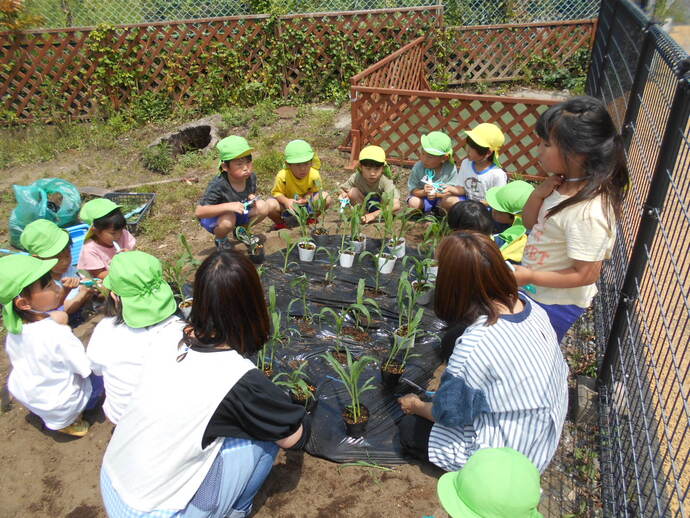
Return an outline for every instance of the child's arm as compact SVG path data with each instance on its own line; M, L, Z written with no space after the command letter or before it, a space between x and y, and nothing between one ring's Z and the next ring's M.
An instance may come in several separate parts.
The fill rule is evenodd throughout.
M548 177L533 191L523 209L523 225L529 230L537 223L538 215L544 200L547 197L563 182L562 176L554 175Z
M84 304L92 298L95 291L85 286L81 286L77 296L64 302L64 308L65 312L69 315L74 313L83 307Z
M56 322L61 325L68 325L68 316L66 312L64 311L53 311L48 313L49 317Z
M213 205L197 205L195 212L195 216L198 218L210 218L220 216L227 213L232 212L239 214L244 214L244 204L240 202L229 202Z
M515 265L515 274L516 280L519 286L530 284L552 288L571 288L590 285L597 281L600 276L603 261L581 261L575 260L572 267L560 270L552 271L535 271L520 265Z
M291 435L282 439L275 441L276 445L284 449L288 449L292 447L299 442L302 436L304 430L303 425L300 425L298 429Z

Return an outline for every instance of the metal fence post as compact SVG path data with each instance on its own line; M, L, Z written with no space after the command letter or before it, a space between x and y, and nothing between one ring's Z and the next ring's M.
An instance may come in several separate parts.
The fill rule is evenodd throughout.
M601 67L599 73L599 79L595 84L596 90L593 92L589 92L592 96L600 98L601 96L601 89L602 83L601 79L606 71L606 65L609 60L609 49L612 36L617 19L616 14L619 8L620 0L614 0L610 3L614 4L610 8L610 21L608 33L606 37L606 41L602 52ZM604 1L601 2L600 15L604 8ZM601 26L601 20L599 20L599 26Z
M690 116L690 76L680 75L670 110L670 114L660 148L662 150L657 160L648 195L643 208L643 213L613 321L601 367L598 374L599 382L609 383L611 369L618 357L621 339L625 332L628 309L634 302L637 296L637 288L644 274L648 259L648 251L654 239L659 222L659 216L663 208L670 182L669 171L673 170L683 139L683 135Z

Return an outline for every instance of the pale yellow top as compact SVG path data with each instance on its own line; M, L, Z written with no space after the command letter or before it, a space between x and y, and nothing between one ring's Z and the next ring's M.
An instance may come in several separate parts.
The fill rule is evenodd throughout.
M531 232L524 250L523 265L537 271L556 271L572 267L575 260L593 262L602 261L611 257L615 240L615 219L612 213L608 221L600 196L592 200L579 203L564 209L553 216L546 218L546 211L568 198L555 191L545 199L539 212L538 219ZM590 285L572 288L551 288L536 286L536 293L530 296L543 304L575 305L585 308L589 306L597 291L595 283Z

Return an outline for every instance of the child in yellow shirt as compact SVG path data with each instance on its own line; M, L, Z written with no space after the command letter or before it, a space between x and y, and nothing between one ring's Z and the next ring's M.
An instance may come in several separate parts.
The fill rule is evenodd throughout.
M268 206L268 216L275 224L274 230L288 228L283 216L284 211L293 211L296 205L305 205L311 214L311 201L316 197L321 196L326 199L326 206L330 205L330 198L327 192L321 191L320 161L310 145L305 140L293 140L287 144L284 152L286 167L280 170L276 175L272 193L273 198L267 200ZM315 223L315 219L310 219L309 224Z

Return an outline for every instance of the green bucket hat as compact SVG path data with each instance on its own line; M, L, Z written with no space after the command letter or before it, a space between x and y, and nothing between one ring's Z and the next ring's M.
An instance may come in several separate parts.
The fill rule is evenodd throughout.
M437 131L433 131L426 135L422 135L421 139L421 143L423 150L431 155L440 156L448 155L452 158L453 152L451 138L443 132Z
M289 164L297 164L307 162L314 158L315 154L310 144L303 140L292 140L286 146L284 152L285 158L285 162Z
M19 254L14 254L0 258L0 304L2 304L2 314L4 325L10 333L19 334L22 330L22 321L15 311L13 301L25 287L29 286L51 270L58 263L57 259L42 260L31 256Z
M23 231L20 237L20 242L23 248L33 255L43 259L55 257L65 249L69 242L69 233L65 230L57 226L54 222L43 219L38 219L28 224Z
M540 489L540 473L531 461L524 455L511 448L492 448L480 450L473 454L462 469L457 472L446 473L438 481L437 492L442 505L452 518L544 518L537 510L541 494Z
M512 214L517 214L521 212L534 189L533 185L521 180L515 180L503 186L490 188L486 193L486 199L488 204L495 210Z
M121 206L106 198L96 198L84 204L79 213L79 218L84 222L90 225L93 225L93 221L109 214L115 210L122 207Z
M164 280L160 261L152 255L139 251L129 251L116 254L110 265L109 272L102 284L121 298L123 318L126 324L133 328L141 328L156 324L164 320L173 314L177 307L172 290Z
M232 135L222 139L215 145L219 153L220 163L249 155L253 150L245 138L236 135Z

